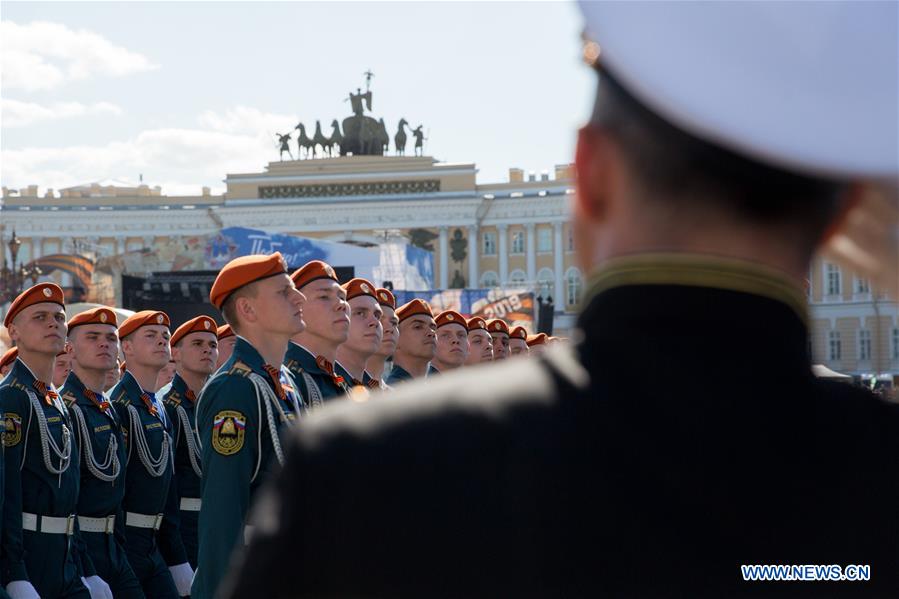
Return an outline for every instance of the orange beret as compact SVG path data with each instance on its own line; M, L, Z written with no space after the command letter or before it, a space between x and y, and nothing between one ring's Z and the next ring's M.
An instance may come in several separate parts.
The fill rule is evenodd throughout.
M235 335L230 325L225 324L219 327L216 332L219 340L221 340Z
M467 327L469 332L476 330L487 330L486 322L483 318L479 317L471 317L467 322Z
M15 361L18 355L18 347L12 347L3 354L2 358L0 358L0 368L5 367Z
M328 264L319 260L314 260L309 262L294 272L291 277L297 289L299 289L316 280L323 279L331 279L339 283L339 281L333 268Z
M526 341L528 336L525 328L521 326L516 326L511 330L510 335L511 338L521 339Z
M383 306L389 307L395 310L396 308L396 301L395 297L391 291L385 288L377 288L376 293L379 303Z
M356 297L363 296L369 296L379 301L375 292L376 290L372 283L365 279L361 278L353 278L345 284L341 286L346 293L346 297L347 301Z
M398 318L399 323L412 316L421 314L433 317L430 307L426 301L417 298L408 302L396 310L396 315Z
M527 345L530 347L537 345L543 345L547 342L547 337L545 333L539 333L535 335L529 335L527 338Z
M232 293L249 284L268 277L287 273L287 265L279 251L269 255L255 254L236 258L227 263L221 270L217 276L210 291L210 302L220 310L223 304Z
M69 331L78 326L92 324L102 324L117 327L116 315L109 307L97 307L78 314L71 318L68 323L68 329Z
M450 310L446 310L438 314L435 319L437 328L447 325L454 324L461 325L462 327L467 329L467 324L463 316L457 312Z
M492 333L496 332L499 333L503 333L509 336L509 328L507 324L504 320L500 319L490 319L487 323L488 330Z
M202 315L187 321L177 328L170 339L170 343L173 347L182 339L189 334L197 332L203 332L210 333L217 336L217 327L215 322L210 316Z
M161 311L145 310L136 313L125 320L119 328L118 331L120 339L124 339L139 328L144 326L157 325L163 325L170 328L170 321L167 314Z
M24 309L33 305L40 303L55 303L65 308L64 294L61 288L57 285L53 283L39 283L22 292L19 296L17 296L10 306L3 321L4 326L8 328L15 316Z

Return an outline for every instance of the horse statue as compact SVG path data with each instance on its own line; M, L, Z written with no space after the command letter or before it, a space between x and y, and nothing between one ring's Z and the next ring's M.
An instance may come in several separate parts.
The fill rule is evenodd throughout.
M372 147L375 141L376 131L376 126L372 126L373 119L363 118L360 123L359 132L359 141L360 155L370 155Z
M307 159L313 156L314 144L311 139L307 136L305 128L301 122L294 128L300 131L299 132L297 140L298 146L298 158L303 160L304 149L305 151L305 155Z
M403 118L400 119L397 132L394 137L396 155L401 156L405 154L405 148L407 140L407 136L405 131L405 127L409 123Z
M329 152L329 156L333 152L335 147L339 154L340 147L343 143L343 136L341 133L338 121L335 119L331 122L332 132L328 142L330 147Z
M412 130L412 133L415 138L415 144L414 151L416 156L420 156L423 155L423 140L425 139L424 134L422 130L423 125L419 125L418 127Z
M383 117L378 122L378 126L376 134L377 143L375 148L380 151L375 152L380 155L386 155L389 148L389 137Z
M284 134L280 134L276 133L280 147L280 151L279 160L283 161L283 153L287 152L291 159L294 160L291 152L289 148L289 142L291 138L291 133Z
M328 139L323 135L320 121L317 120L314 134L312 138L313 150L313 157L318 146L321 146L323 155L326 154L329 158L331 155L331 147Z

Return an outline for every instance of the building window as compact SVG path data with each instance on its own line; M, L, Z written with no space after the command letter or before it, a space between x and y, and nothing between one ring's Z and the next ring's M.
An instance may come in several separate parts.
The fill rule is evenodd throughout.
M488 271L483 273L481 277L481 288L494 288L499 287L499 279L497 273L492 271Z
M870 284L867 278L860 278L856 277L855 280L855 286L854 293L858 295L865 295L870 293Z
M526 284L527 278L526 273L520 269L516 269L511 272L509 276L509 284L512 286L522 287Z
M545 298L553 295L554 288L554 274L552 270L548 268L541 268L537 274L537 287L538 295Z
M574 227L569 224L567 231L567 251L572 252L574 251L574 238L573 231Z
M515 231L512 233L511 252L513 254L523 254L525 251L525 246L524 231Z
M871 358L871 331L864 329L859 330L858 338L859 346L859 361L869 361Z
M552 251L552 229L547 227L537 228L537 249L538 253L548 253Z
M841 360L841 344L840 333L837 331L829 331L829 361L837 361Z
M899 327L892 329L892 360L899 360Z
M577 305L580 300L582 289L582 280L580 271L576 268L572 267L566 272L566 303L569 307Z
M483 255L496 255L496 232L484 232L483 237Z
M834 264L828 263L825 266L825 293L829 296L837 296L841 295L841 274L838 266Z

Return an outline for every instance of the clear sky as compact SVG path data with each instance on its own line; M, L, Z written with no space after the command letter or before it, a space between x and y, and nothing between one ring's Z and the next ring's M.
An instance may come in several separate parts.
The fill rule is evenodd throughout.
M279 157L274 132L288 132L301 120L311 135L317 119L328 136L332 119L350 116L348 92L364 85L363 71L372 70L373 116L384 118L392 141L400 117L427 131L426 153L442 161L477 163L480 183L506 181L509 166L537 172L571 161L575 129L588 115L594 78L580 60L581 17L574 2L363 2L29 3L1 2L0 42L2 115L0 181L11 189L37 183L43 190L108 179L136 182L140 173L149 185L161 185L165 193L198 193L202 185L222 192L225 173L257 171Z

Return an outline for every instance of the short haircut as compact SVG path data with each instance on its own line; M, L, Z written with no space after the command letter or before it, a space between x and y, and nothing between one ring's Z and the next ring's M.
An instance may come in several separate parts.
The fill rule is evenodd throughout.
M258 288L255 281L235 290L229 295L222 305L221 312L226 324L230 325L235 332L239 331L240 325L237 315L236 303L239 298L246 297L256 297Z
M766 165L690 135L657 115L635 98L606 69L598 68L599 84L591 124L603 129L620 144L627 164L647 197L677 204L685 208L712 208L731 212L750 225L795 225L811 243L815 243L840 209L842 197L848 186L845 182L809 177Z

